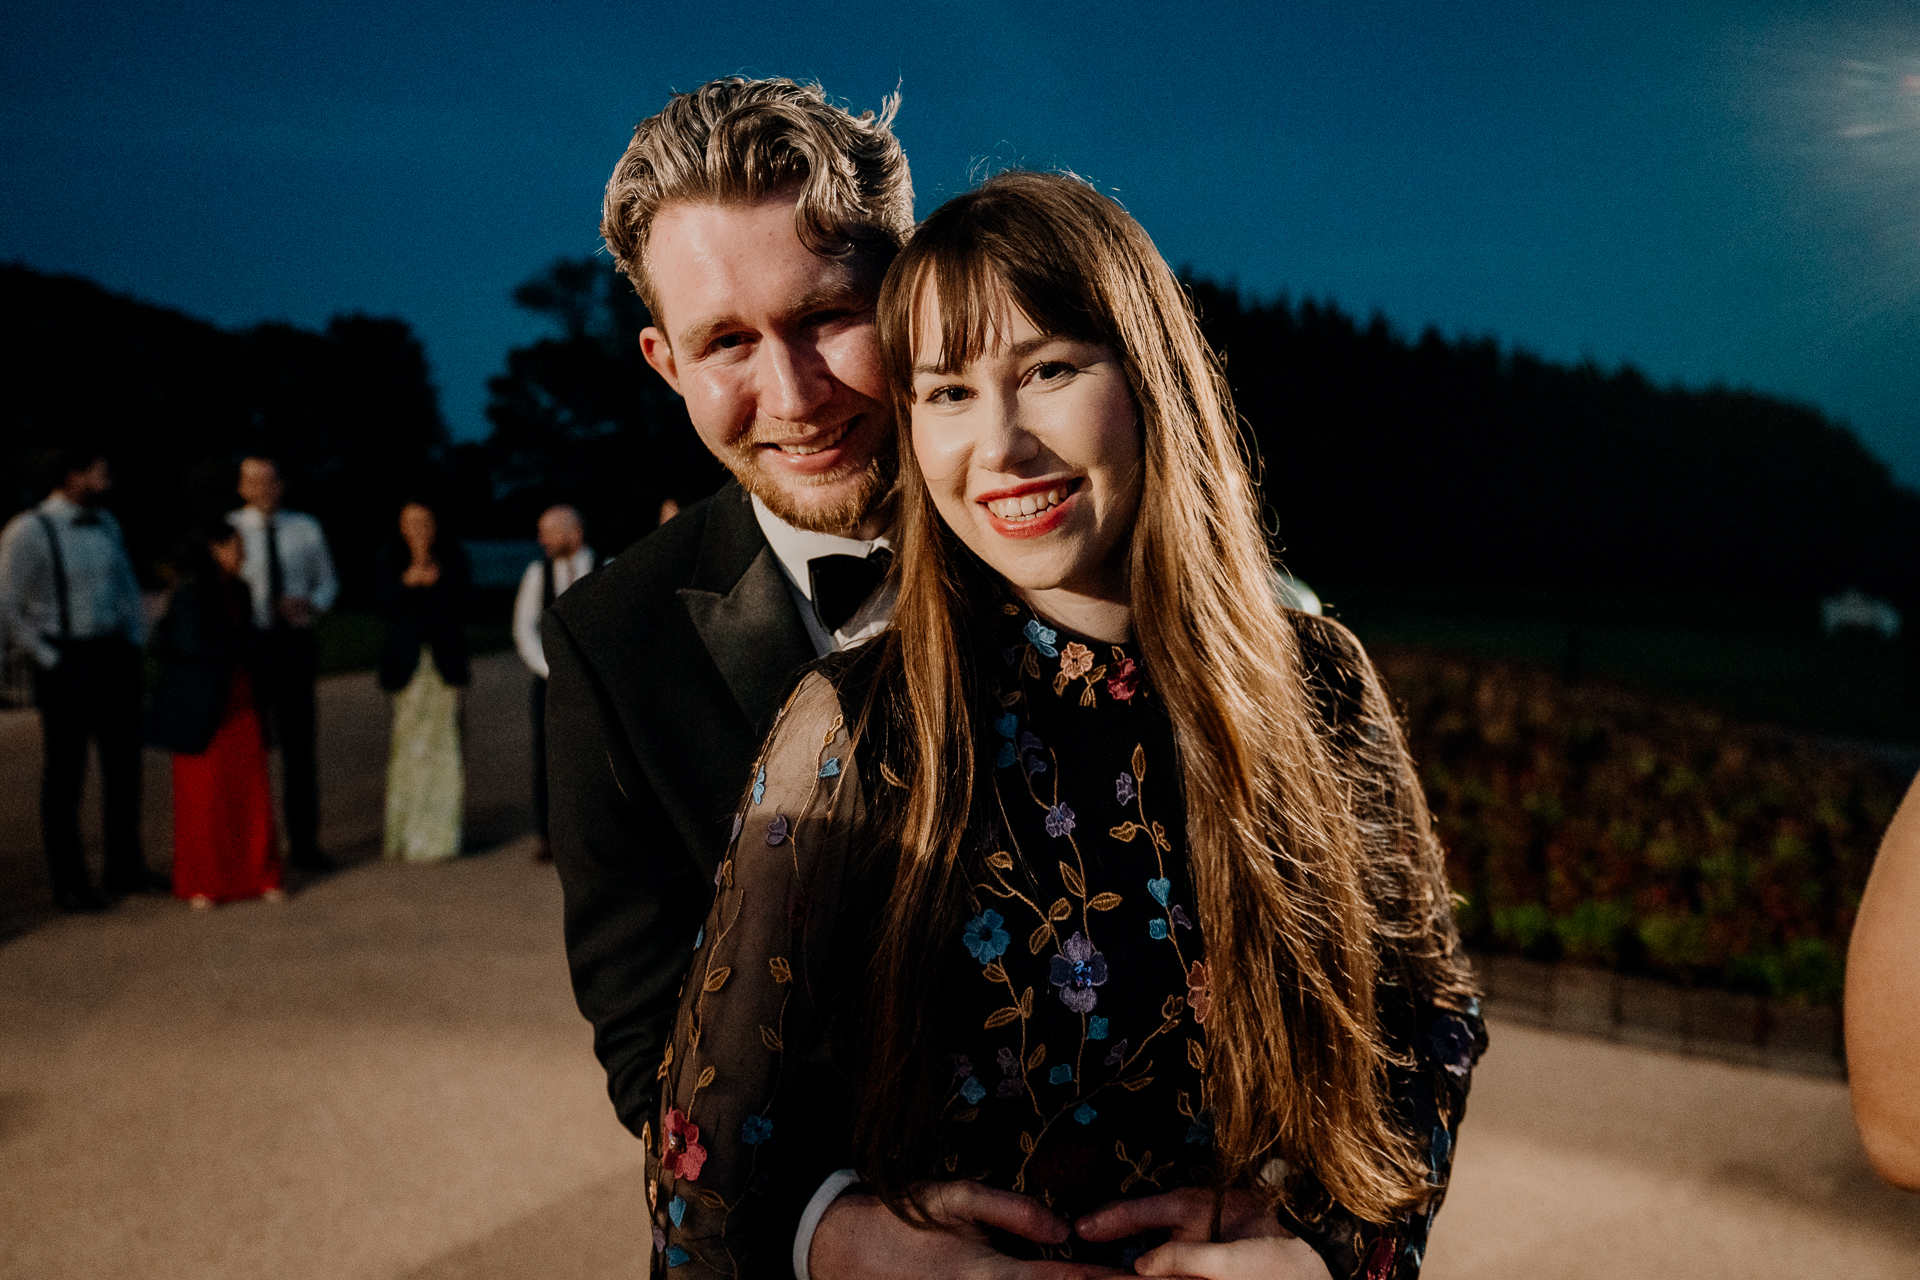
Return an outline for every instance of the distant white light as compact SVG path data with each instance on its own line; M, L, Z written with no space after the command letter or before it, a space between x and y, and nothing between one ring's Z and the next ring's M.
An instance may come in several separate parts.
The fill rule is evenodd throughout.
M1869 596L1857 589L1850 590L1824 599L1820 602L1823 630L1829 637L1848 630L1874 631L1890 641L1900 632L1903 620L1899 611L1888 602Z

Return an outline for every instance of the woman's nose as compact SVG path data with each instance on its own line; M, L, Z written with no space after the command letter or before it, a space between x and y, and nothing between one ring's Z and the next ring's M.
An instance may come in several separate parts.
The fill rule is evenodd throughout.
M1011 472L1035 456L1039 448L1038 438L1023 423L1017 402L1010 400L996 407L986 418L982 437L976 446L980 463L988 469L1000 472Z

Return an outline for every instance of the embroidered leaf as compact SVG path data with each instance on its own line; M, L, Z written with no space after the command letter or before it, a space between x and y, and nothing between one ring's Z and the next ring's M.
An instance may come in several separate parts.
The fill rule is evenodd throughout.
M1011 870L1014 865L1013 857L1005 851L996 851L989 855L987 860L989 867L1000 870Z
M1067 898L1061 897L1048 910L1048 921L1056 921L1068 918L1072 913L1072 908ZM1061 863L1062 869L1067 870L1064 863Z
M1038 678L1040 674L1037 658L1032 647L1028 646L1024 649L1021 667L1024 674L1032 678Z
M1111 837L1120 841L1130 843L1141 828L1132 821L1127 821L1110 829L1109 833Z
M674 1058L674 1046L670 1043L666 1046L663 1067L670 1067Z
M1037 1046L1029 1056L1025 1065L1028 1072L1036 1070L1045 1060L1047 1053L1046 1045L1042 1044Z
M1062 861L1059 865L1063 880L1070 892L1083 900L1086 896L1085 887L1079 872L1074 868Z
M1113 892L1104 892L1091 899L1088 903L1090 909L1098 911L1107 911L1118 907L1122 901L1121 895Z
M1079 699L1079 705L1082 707L1090 707L1094 706L1096 701L1094 689L1093 685L1088 685L1083 691Z
M1064 671L1056 674L1053 681L1053 690L1057 697L1062 694L1071 680Z
M773 979L776 984L784 984L791 980L791 971L787 960L783 957L772 957L769 961L769 968Z
M719 1209L726 1209L726 1202L720 1194L710 1189L702 1188L696 1193L705 1205L710 1208Z
M669 1071L669 1063L663 1061L657 1070L656 1078L660 1080L664 1080L668 1077Z
M1008 1006L997 1010L986 1018L984 1025L986 1029L994 1029L1017 1020L1021 1015L1021 1010L1017 1007Z
M1008 978L1003 966L997 959L985 967L983 974L987 980L996 984L1005 983Z
M1171 846L1167 839L1163 825L1157 820L1152 823L1152 837L1157 847L1164 851L1171 852Z
M1011 1190L1016 1193L1024 1193L1025 1187L1025 1176L1024 1171L1017 1174L1011 1187Z
M733 887L733 860L730 858L723 863L722 870L722 881L725 886L729 888Z
M1024 1131L1020 1135L1019 1142L1022 1152L1031 1156L1035 1148L1035 1141L1032 1135Z
M1038 954L1045 946L1054 932L1051 923L1043 923L1030 935L1029 944L1030 954Z
M1160 1033L1167 1033L1177 1029L1181 1020L1177 1017L1169 1017L1163 1023L1160 1029Z
M1096 683L1103 679L1107 671L1107 667L1104 664L1095 668L1086 674L1085 679L1091 684ZM1092 693L1090 687L1088 693Z
M979 1114L979 1109L975 1107L956 1114L953 1118L955 1122L970 1122L977 1119Z
M1141 1179L1141 1175L1137 1171L1126 1176L1119 1186L1119 1192L1123 1195L1130 1191Z
M781 1037L774 1029L763 1024L760 1028L760 1032L763 1043L767 1049L776 1052L782 1052L784 1047Z
M1177 1091L1176 1104L1178 1113L1183 1116L1192 1120L1194 1116L1189 1093L1185 1089Z
M1020 999L1019 1006L1021 1017L1031 1016L1033 1004L1033 989L1030 985L1023 993Z
M1009 601L1002 604L1002 611L1005 616L1013 617L1018 616L1021 611L1020 607L1014 603Z
M1175 994L1167 997L1163 1002L1161 1013L1164 1018L1177 1018L1185 1005L1185 999L1183 995Z
M703 991L709 993L718 991L723 987L730 977L731 969L724 966L709 973L703 985Z
M951 1173L955 1171L957 1167L958 1158L957 1154L949 1154L945 1159L944 1163L947 1172Z
M696 1091L710 1085L715 1076L716 1068L712 1065L708 1065L701 1073L696 1084Z
M1145 760L1143 746L1137 744L1133 751L1131 759L1133 776L1138 780L1144 780L1145 770Z
M998 702L1004 708L1009 708L1015 705L1020 701L1021 695L1019 689L999 695Z
M1137 1092L1149 1086L1154 1078L1150 1076L1144 1076L1121 1082L1122 1087L1131 1092Z
M1189 1039L1186 1042L1186 1052L1189 1065L1196 1070L1205 1071L1205 1052L1195 1040Z

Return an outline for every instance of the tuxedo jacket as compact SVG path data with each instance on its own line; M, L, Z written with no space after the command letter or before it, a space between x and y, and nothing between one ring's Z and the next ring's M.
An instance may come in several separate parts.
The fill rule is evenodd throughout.
M547 714L551 846L564 890L566 947L577 1004L592 1026L616 1112L636 1136L653 1114L662 1057L671 1035L679 988L714 893L715 878L754 758L787 693L815 654L777 559L761 531L745 491L730 481L560 596L543 620L541 638L550 669Z

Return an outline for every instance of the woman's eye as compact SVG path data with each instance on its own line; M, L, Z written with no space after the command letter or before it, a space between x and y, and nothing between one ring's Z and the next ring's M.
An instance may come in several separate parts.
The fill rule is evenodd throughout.
M1049 361L1036 365L1031 376L1035 381L1047 381L1064 379L1077 372L1074 366L1064 361Z
M951 404L958 403L966 399L969 393L965 387L954 385L936 387L922 396L923 402L931 404Z

